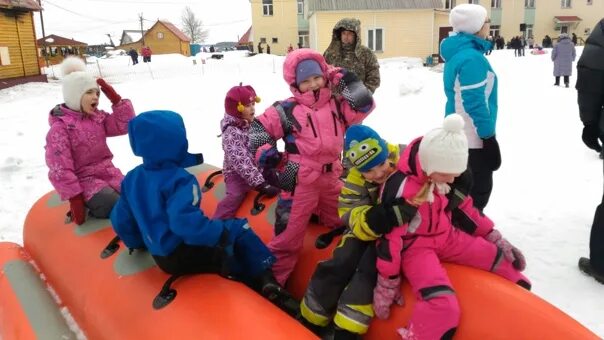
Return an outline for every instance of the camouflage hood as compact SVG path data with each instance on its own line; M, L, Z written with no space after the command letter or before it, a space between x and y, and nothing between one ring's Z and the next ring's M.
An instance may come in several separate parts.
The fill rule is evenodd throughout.
M326 51L330 51L331 50L339 52L342 47L340 36L341 32L344 30L355 32L356 36L355 47L354 46L356 56L360 56L361 38L361 24L359 19L353 18L343 18L335 24L332 33L332 40L329 46Z

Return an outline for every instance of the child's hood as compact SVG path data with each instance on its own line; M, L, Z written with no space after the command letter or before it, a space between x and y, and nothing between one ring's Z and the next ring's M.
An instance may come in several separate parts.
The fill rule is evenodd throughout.
M324 78L328 81L327 73L328 65L322 55L315 51L307 48L303 48L292 51L288 54L284 62L283 67L283 76L286 83L290 85L290 88L293 88L291 92L297 91L296 80L296 68L299 63L304 60L308 59L315 60L320 66L323 73Z
M143 158L144 167L153 168L188 167L200 164L204 161L201 154L190 154L188 151L188 141L186 135L186 130L182 118L178 113L171 111L166 111L157 110L141 113L129 122L128 129L130 144L135 155Z
M233 116L227 113L225 113L224 117L221 121L221 132L224 133L226 129L230 126L233 126L237 128L242 129L249 127L249 123L244 119L242 118Z
M58 121L62 121L68 124L73 123L78 120L86 118L98 121L103 121L103 115L97 111L93 114L86 117L82 112L76 111L70 109L64 105L58 104L49 112L49 116L48 121L51 126Z
M423 181L426 176L423 171L419 158L419 146L421 141L423 137L419 137L415 139L404 149L397 166L398 170L404 173L409 176L413 176Z

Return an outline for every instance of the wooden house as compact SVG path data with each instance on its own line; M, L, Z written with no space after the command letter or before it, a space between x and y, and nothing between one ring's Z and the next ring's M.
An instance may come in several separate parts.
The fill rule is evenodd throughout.
M81 56L86 53L86 51L88 44L71 39L52 34L37 40L38 48L39 53L38 53L40 65L46 65L46 59L48 59L48 65L54 65L59 64L68 56L74 55Z
M41 82L47 82L46 75L42 74L37 59L36 38L33 17L33 12L42 10L37 1L31 0L0 0L0 89L23 83L36 81Z
M121 44L118 48L127 51L133 47L140 55L142 46L149 46L154 55L159 54L164 54L177 53L186 56L190 56L190 38L186 36L183 32L170 22L163 20L158 20L152 27L145 31L145 32L141 39L130 43Z

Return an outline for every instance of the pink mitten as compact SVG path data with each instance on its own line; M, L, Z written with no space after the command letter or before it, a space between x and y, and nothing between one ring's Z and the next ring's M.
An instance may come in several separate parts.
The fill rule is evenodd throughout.
M526 261L524 256L520 250L512 245L509 241L502 237L501 233L497 229L493 229L490 233L485 236L485 239L490 242L495 244L499 248L501 249L503 253L505 258L512 263L512 264L517 270L522 271L526 268Z
M380 275L378 275L377 283L374 289L373 304L373 308L376 316L381 319L388 319L390 311L390 306L395 302L399 305L404 305L404 301L400 291L400 285L401 279L398 277L391 279L386 278Z

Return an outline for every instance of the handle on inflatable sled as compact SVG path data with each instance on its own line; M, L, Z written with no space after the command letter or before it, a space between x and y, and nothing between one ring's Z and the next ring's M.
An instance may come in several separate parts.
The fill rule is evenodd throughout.
M341 235L345 232L346 228L346 226L342 226L333 229L328 232L322 234L318 236L315 242L315 247L318 249L323 249L329 246L335 237Z
M262 212L265 208L265 204L261 203L260 200L264 195L262 193L258 192L254 198L253 203L253 208L250 210L250 214L255 216Z
M223 174L223 170L218 170L213 172L206 178L206 179L201 189L202 192L206 192L213 188L214 184L212 181L213 178L219 175Z

